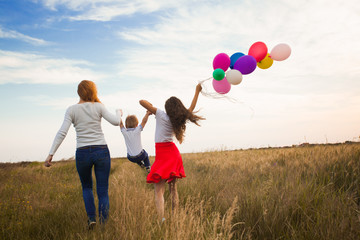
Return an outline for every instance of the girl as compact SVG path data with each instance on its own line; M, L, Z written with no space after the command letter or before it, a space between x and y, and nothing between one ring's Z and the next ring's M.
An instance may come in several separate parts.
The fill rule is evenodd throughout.
M99 207L98 207L100 223L104 223L108 217L109 205L108 184L110 169L110 155L101 127L101 119L103 118L113 125L119 126L121 120L116 115L108 112L105 107L100 101L97 96L97 91L95 83L87 80L82 80L78 86L78 94L81 100L76 104L71 106L67 109L63 123L54 140L49 154L45 162L45 167L50 167L53 156L66 136L71 124L75 127L77 139L76 162L76 166L82 186L83 198L85 204L85 208L88 216L88 225L89 229L93 228L96 223L96 217L94 199L92 187L92 167L94 166Z
M150 112L155 114L156 119L155 142L155 161L147 178L147 183L154 183L155 195L155 201L158 214L161 220L164 221L164 202L165 182L169 182L169 188L171 196L172 206L173 211L178 205L178 195L176 185L176 179L186 177L181 156L177 147L173 142L173 134L181 145L183 141L184 135L186 128L186 124L189 120L199 126L198 121L205 119L194 114L193 111L197 102L199 94L202 89L201 84L198 84L191 105L189 109L186 109L182 102L177 97L172 97L167 100L165 104L165 112L153 106L152 104L145 100L140 100L140 104Z

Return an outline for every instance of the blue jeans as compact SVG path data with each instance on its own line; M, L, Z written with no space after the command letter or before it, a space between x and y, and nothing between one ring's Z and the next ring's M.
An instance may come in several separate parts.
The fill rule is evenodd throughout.
M107 145L93 145L79 148L76 151L76 166L80 179L82 185L83 197L85 207L89 220L96 221L96 212L93 193L92 185L92 167L94 166L96 181L97 194L99 202L98 212L99 211L100 224L106 221L108 217L109 207L108 184L109 177L111 164L110 155Z
M128 153L127 156L128 160L134 163L136 163L140 166L142 166L142 161L145 167L150 167L150 163L148 155L148 153L143 149L139 154L135 156L130 156Z

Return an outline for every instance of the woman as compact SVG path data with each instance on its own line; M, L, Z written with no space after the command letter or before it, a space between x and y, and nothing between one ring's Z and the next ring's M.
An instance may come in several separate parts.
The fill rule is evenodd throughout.
M76 166L80 179L82 185L83 197L88 218L88 226L91 230L96 224L96 212L92 187L92 167L94 166L96 181L97 192L99 203L99 213L100 223L104 223L108 217L109 208L108 183L111 163L110 162L110 155L101 127L101 118L103 118L116 127L120 125L120 119L115 114L111 114L100 101L97 96L97 90L94 82L87 80L82 80L78 86L78 94L81 100L76 104L71 106L67 109L63 123L54 140L48 157L45 162L45 167L50 167L53 156L64 139L72 123L75 128L77 139L76 162Z

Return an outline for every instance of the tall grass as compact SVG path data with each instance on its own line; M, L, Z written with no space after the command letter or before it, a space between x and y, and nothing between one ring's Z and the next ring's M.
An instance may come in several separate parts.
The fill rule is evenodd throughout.
M56 162L52 168L46 168L40 163L0 164L0 239L360 239L360 209L359 204L360 182L360 144L343 144L338 146L329 145L295 148L261 149L182 154L187 177L177 182L181 205L177 211L171 213L170 200L167 190L166 195L166 222L159 224L155 208L153 186L145 183L146 173L136 165L124 159L112 159L112 168L110 178L110 219L105 226L97 226L92 232L86 229L86 216L81 189L74 161L66 161Z

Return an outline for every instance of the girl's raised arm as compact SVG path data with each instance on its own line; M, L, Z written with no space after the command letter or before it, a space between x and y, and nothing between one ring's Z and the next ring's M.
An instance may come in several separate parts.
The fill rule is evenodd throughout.
M139 102L141 106L142 106L146 109L153 114L157 114L156 113L157 108L152 105L151 103L146 100L140 100Z
M201 93L202 87L200 83L196 86L195 94L192 101L191 105L188 110L192 113L195 108L198 98L200 91Z

